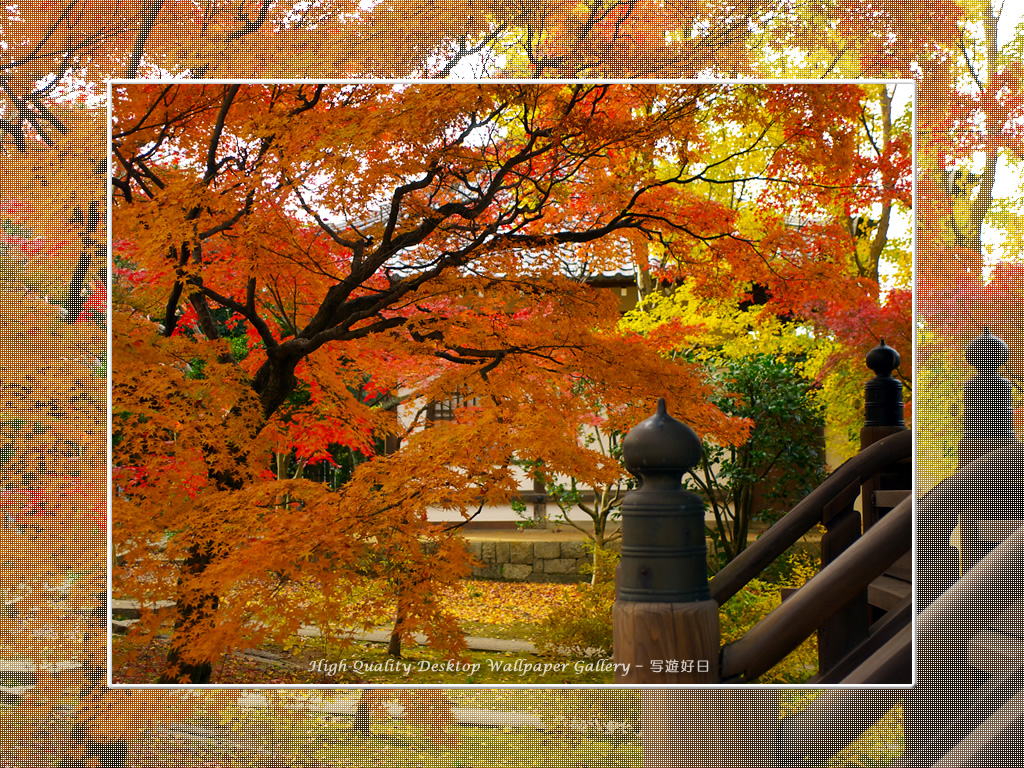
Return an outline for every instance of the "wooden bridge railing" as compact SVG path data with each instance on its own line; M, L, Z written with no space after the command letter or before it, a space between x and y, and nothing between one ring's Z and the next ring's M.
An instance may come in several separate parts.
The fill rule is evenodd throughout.
M702 505L698 497L682 490L678 479L699 460L699 441L689 428L668 416L661 402L657 414L633 430L622 445L628 468L643 479L623 504L623 556L618 575L618 599L614 611L616 683L683 683L752 682L813 633L819 632L819 667L824 672L849 659L852 651L869 638L868 586L911 548L912 504L909 498L887 514L874 506L873 490L884 487L879 477L892 474L911 457L912 439L902 420L902 383L890 375L900 358L884 341L868 355L868 364L877 374L865 388L866 418L861 442L867 446L838 469L708 582ZM737 642L722 648L717 609L819 523L827 528L822 540L822 571ZM853 503L861 496L871 524L862 539L862 520ZM909 609L900 614L909 620Z
M1013 435L1009 383L996 372L1006 358L1005 346L986 331L968 348L967 359L979 372L965 388L964 433L959 452L960 468L918 501L916 657L918 676L915 688L846 687L826 689L805 708L778 721L763 704L762 688L733 688L700 694L707 700L716 695L730 711L703 716L701 734L732 727L731 735L719 740L728 745L708 756L705 739L665 717L650 717L651 733L644 731L644 766L654 768L691 764L720 768L747 765L768 768L805 768L825 764L895 706L902 706L905 747L896 768L1005 765L1018 751L1022 727L1021 686L1024 681L1024 659L1015 648L1024 647L1024 481L1024 448ZM873 652L846 666L834 681L850 685L885 682L898 675L916 640L910 621L913 610L908 602L890 613L890 625L871 634L879 639ZM884 516L842 558L879 537L884 523L895 527L910 505L906 501ZM977 640L993 633L994 627L1011 645L988 660ZM987 553L980 528L999 520L1010 534ZM728 594L739 577L735 574L712 587L716 597ZM952 547L957 529L964 549L963 571ZM723 672L737 663L728 648L723 656ZM747 561L765 556L746 555Z
M752 682L772 668L809 636L839 612L861 593L902 555L910 550L913 519L913 500L907 498L787 600L760 621L739 640L722 648L720 668L722 682ZM883 682L911 682L908 675ZM897 668L909 670L909 654L905 664Z
M964 683L965 657L971 652L970 639L1003 613L1024 591L1024 526L1015 531L917 616L917 636L919 655L931 684L938 669L956 670L960 675L940 681L944 691L929 684L912 690L894 691L846 688L829 690L811 702L806 708L781 720L778 737L780 768L821 765L852 742L896 704L903 704L907 712L916 707L934 725L924 736L907 733L904 764L910 764L929 736L949 725L928 709L929 697L937 694L951 703L967 706L967 699L952 695L947 687ZM975 491L981 491L990 512L1000 512L1008 517L1021 516L1024 497L1011 493L991 493L992 478L1011 479L1009 485L1020 486L1024 469L1024 451L1017 447L1002 449L976 460L920 500L922 516L955 507ZM899 641L899 646L908 650L913 640L909 627ZM852 677L844 681L850 684L867 681Z
M864 480L874 476L884 469L911 455L912 433L907 429L883 439L850 458L826 478L821 485L805 497L746 549L719 571L710 582L710 591L713 599L721 605L732 597L821 521L827 506L847 500L851 494L856 497Z

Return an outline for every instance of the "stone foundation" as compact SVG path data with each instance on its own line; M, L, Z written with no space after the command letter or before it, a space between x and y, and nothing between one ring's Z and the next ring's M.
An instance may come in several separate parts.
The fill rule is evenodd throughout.
M592 565L592 560L581 542L533 541L512 541L467 541L467 548L472 556L480 563L472 572L472 578L519 582L548 583L569 583L589 581L591 574L583 572L583 567Z
M568 583L589 582L591 577L589 569L592 564L592 558L581 541L520 541L477 540L465 542L468 551L478 561L478 567L472 570L470 578L515 582L550 583ZM435 550L431 542L424 542L428 552ZM616 550L620 542L616 541L611 546Z

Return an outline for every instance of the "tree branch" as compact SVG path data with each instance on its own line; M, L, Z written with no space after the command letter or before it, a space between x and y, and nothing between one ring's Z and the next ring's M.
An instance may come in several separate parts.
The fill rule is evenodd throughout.
M136 36L130 56L127 72L127 78L132 79L136 78L145 46L155 24L156 19L162 9L164 0L151 0L143 12L139 30Z
M237 84L233 84L226 87L221 105L209 142L206 161L206 171L202 181L203 185L208 185L216 176L226 159L218 163L216 159L216 152L225 126L227 114L241 86Z

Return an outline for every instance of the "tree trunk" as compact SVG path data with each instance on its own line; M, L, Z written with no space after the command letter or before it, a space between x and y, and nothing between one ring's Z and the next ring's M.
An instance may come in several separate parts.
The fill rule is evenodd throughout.
M219 606L219 597L212 593L204 593L197 596L190 594L189 586L199 578L213 559L212 546L208 543L204 546L196 544L191 546L178 581L174 635L166 660L166 667L158 682L162 684L175 684L183 681L192 684L208 684L211 680L213 660L186 661L184 650L194 642L193 638L203 624L210 624Z
M158 682L166 684L178 683L182 678L189 684L206 684L210 683L214 658L188 661L190 654L185 651L213 625L219 605L219 595L206 589L196 587L213 561L225 553L227 545L210 540L203 531L194 532L177 584L176 611L174 634L166 660L166 668ZM227 469L211 471L211 476L218 490L239 491L247 485L248 454L234 447L229 449L235 464ZM215 453L208 458L213 462L217 458ZM250 435L255 438L258 428Z
M604 530L596 525L593 539L594 547L592 559L593 572L592 573L591 586L595 587L600 584L607 583L609 579L613 578L613 574L608 571L606 553L607 541L604 535Z
M369 712L365 699L365 690L360 696L357 705L357 709L352 722L352 726L355 731L367 736L371 735L370 729Z
M399 629L400 620L397 620L389 641L387 651L390 656L397 658L401 658L401 637Z
M403 597L403 592L400 582L397 590L396 609L396 618L388 645L387 653L394 658L401 658L401 632L405 617L406 612Z

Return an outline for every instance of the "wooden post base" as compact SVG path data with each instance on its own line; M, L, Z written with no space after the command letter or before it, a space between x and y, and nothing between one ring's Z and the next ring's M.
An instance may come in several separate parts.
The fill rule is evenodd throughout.
M771 688L732 688L686 689L651 688L641 692L641 746L644 768L770 768L777 765L775 738L779 722L778 692Z
M719 682L719 650L720 640L718 604L714 600L686 603L650 603L619 601L613 605L613 621L615 682L621 684L713 684Z

